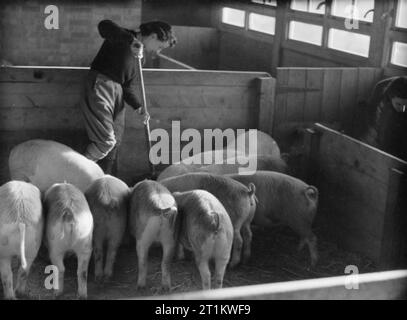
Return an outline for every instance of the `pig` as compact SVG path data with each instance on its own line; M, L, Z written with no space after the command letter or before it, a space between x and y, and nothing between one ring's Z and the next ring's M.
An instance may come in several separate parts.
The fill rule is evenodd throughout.
M225 163L221 164L214 164L206 166L203 166L195 170L195 172L206 172L214 174L223 175L228 174L241 173L246 171L248 173L260 170L275 171L285 173L287 170L287 165L283 159L279 158L273 158L270 156L264 155L259 156L255 156L245 157L241 156L236 158L230 158L226 159ZM250 167L255 164L254 168Z
M251 175L241 175L235 174L227 176L246 185L253 183L256 185L258 202L254 219L254 223L258 225L268 227L273 226L274 219L275 220L289 227L299 235L301 239L299 247L300 251L306 243L310 252L311 266L315 266L318 260L317 239L315 235L312 231L312 224L317 211L319 193L317 188L306 183L298 179L282 173L267 171L259 171Z
M164 180L164 179L172 177L181 175L187 173L193 172L197 172L199 169L200 165L188 164L181 163L177 163L171 165L167 167L158 175L157 180L158 181Z
M136 238L137 245L138 267L138 276L137 287L141 289L146 286L146 282L148 258L148 251L153 242L159 242L163 249L163 256L161 265L162 273L162 287L166 290L171 290L171 285L170 264L173 256L176 243L175 222L178 211L176 202L170 191L158 182L150 180L143 180L135 185L132 190L130 198L129 224L130 234Z
M27 280L31 266L37 255L42 241L43 228L44 222L40 190L33 185L22 181L10 181L0 187L0 272L4 295L5 299L16 299L15 292L18 296L27 294ZM18 273L16 289L14 293L13 286L13 276L11 266L11 260L13 256L18 256L21 262Z
M200 273L203 290L211 289L211 275L209 267L209 262L212 258L215 263L215 288L222 288L225 270L231 254L233 239L233 226L229 216L221 202L214 196L210 193L204 190L195 190L184 192L174 192L173 195L177 203L178 207L177 225L179 229L179 238L182 245L183 246L194 253L196 264Z
M211 193L221 201L230 217L233 225L234 235L232 255L229 265L232 269L239 264L243 255L243 262L245 262L250 258L251 252L251 248L252 234L250 226L255 212L256 207L255 184L249 183L248 187L232 179L223 176L219 176L207 173L189 173L183 175L162 180L161 183L172 192L177 192L190 191L196 189L202 189Z
M239 153L243 153L247 156L269 156L273 158L277 159L281 158L280 149L278 145L274 139L268 134L263 132L256 129L251 129L251 130L237 136L236 139L229 141L225 149L235 150ZM244 150L242 145L240 145L239 139L242 139L244 136ZM254 147L254 143L256 143L256 151L254 154L250 149Z
M51 263L58 268L58 286L54 293L57 297L63 295L65 266L63 261L66 254L72 252L76 255L78 260L77 267L78 289L78 295L80 299L87 299L87 279L89 262L92 252L93 217L88 204L84 195L78 188L71 184L67 183L56 183L47 190L44 196L44 203L46 214L46 237Z
M103 178L96 179L85 193L86 198L93 216L94 223L93 238L93 249L95 265L95 280L99 283L109 280L112 276L114 263L118 249L122 241L126 226L128 203L130 193L130 189L124 182L117 178L106 174ZM104 248L105 244L107 249L106 256L104 253ZM104 257L106 257L105 265L103 267Z
M60 183L64 182L71 183L84 192L85 192L92 182L104 175L103 170L94 162L88 159L67 146L54 141L48 140L35 139L24 142L14 147L11 151L9 157L9 167L11 179L29 182L37 186L41 192L44 192L55 183Z

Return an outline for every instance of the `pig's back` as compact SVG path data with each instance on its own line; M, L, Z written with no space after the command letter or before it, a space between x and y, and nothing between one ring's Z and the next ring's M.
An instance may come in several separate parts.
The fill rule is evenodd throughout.
M57 142L48 140L41 140L30 140L20 144L13 148L10 154L9 161L10 174L12 179L28 181L39 187L40 191L45 191L55 183L67 182L76 185L83 193L87 189L94 180L104 175L103 171L98 165L67 146Z

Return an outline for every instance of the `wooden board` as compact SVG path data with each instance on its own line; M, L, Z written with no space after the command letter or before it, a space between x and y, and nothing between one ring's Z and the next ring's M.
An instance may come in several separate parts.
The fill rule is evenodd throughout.
M265 284L220 289L177 294L156 297L152 296L141 299L150 300L158 299L165 300L171 299L178 300L184 299L191 300L300 300L386 300L395 299L402 300L406 299L407 275L407 270L392 271L333 277Z
M319 124L315 124L315 129L317 133L318 143L312 154L309 167L315 167L314 174L318 175L316 180L321 193L321 205L324 209L324 216L320 217L327 235L344 248L365 254L383 267L399 263L401 249L405 233L396 226L405 224L406 220L404 199L407 195L402 186L405 186L404 175L407 171L407 162L404 161ZM392 173L394 169L403 176L396 185ZM393 253L387 254L391 246Z
M259 78L271 79L267 73L261 72L200 71L196 70L167 70L145 69L144 73L148 106L151 116L150 126L152 130L161 128L166 130L171 134L172 121L181 121L182 128L209 129L219 128L223 130L227 128L240 129L256 128L258 124L260 95ZM2 134L9 135L12 131L19 137L27 137L26 132L36 133L45 130L50 132L49 139L53 139L52 132L59 130L65 130L69 136L74 130L84 130L82 115L79 109L79 103L89 68L6 67L0 69L0 128ZM128 107L126 111L126 129L123 144L121 148L119 168L126 174L130 172L144 173L148 171L147 155L138 152L146 148L142 117ZM9 150L0 156L7 159ZM74 144L70 145L75 148L77 142L69 140ZM1 170L8 171L6 166ZM11 142L15 140L5 140Z
M275 107L273 133L275 139L284 145L287 135L296 127L317 122L334 126L338 129L343 129L347 132L352 132L354 126L359 126L355 114L358 110L360 105L366 101L376 82L381 79L382 71L377 68L277 68L275 100Z

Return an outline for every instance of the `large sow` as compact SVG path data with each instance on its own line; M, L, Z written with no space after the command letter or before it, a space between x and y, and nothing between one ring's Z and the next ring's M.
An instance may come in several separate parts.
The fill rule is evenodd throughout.
M104 175L103 171L97 164L65 145L54 141L37 139L24 142L16 146L11 150L9 158L9 167L11 179L29 182L35 185L43 192L44 192L55 183L60 183L65 182L73 184L83 192L85 192L92 182Z

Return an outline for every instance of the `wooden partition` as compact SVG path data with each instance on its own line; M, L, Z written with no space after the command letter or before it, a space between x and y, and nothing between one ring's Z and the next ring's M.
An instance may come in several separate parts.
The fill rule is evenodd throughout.
M319 124L316 124L314 130L306 130L304 148L308 161L302 166L307 173L304 178L318 187L320 191L320 205L317 219L324 233L334 242L348 250L361 253L371 258L383 269L393 269L406 265L407 236L406 235L407 221L406 208L407 190L406 186L407 162L404 161Z
M376 82L381 79L382 70L377 68L277 68L277 72L275 94L273 117L268 123L265 123L259 128L270 133L284 146L289 136L295 128L302 127L315 122L327 124L345 132L352 132L358 125L357 113L361 104L365 103L373 89Z
M88 69L84 68L36 67L0 67L0 183L8 180L8 170L7 159L11 148L18 143L32 138L44 138L58 140L80 151L84 146L86 136L78 104ZM259 105L267 103L259 98L263 80L269 77L268 73L178 70L163 70L145 69L144 76L149 110L152 118L150 122L151 129L164 128L171 134L172 121L181 121L181 128L193 128L198 130L219 128L246 129L258 127ZM142 117L127 107L126 130L119 153L119 176L128 182L136 175L149 172L148 159Z
M157 299L164 300L196 300L200 301L205 300L405 300L407 297L407 270L396 270L394 271L381 272L356 275L347 275L335 277L273 283L211 290L191 292L162 296L150 296L141 299L143 300L153 300Z

